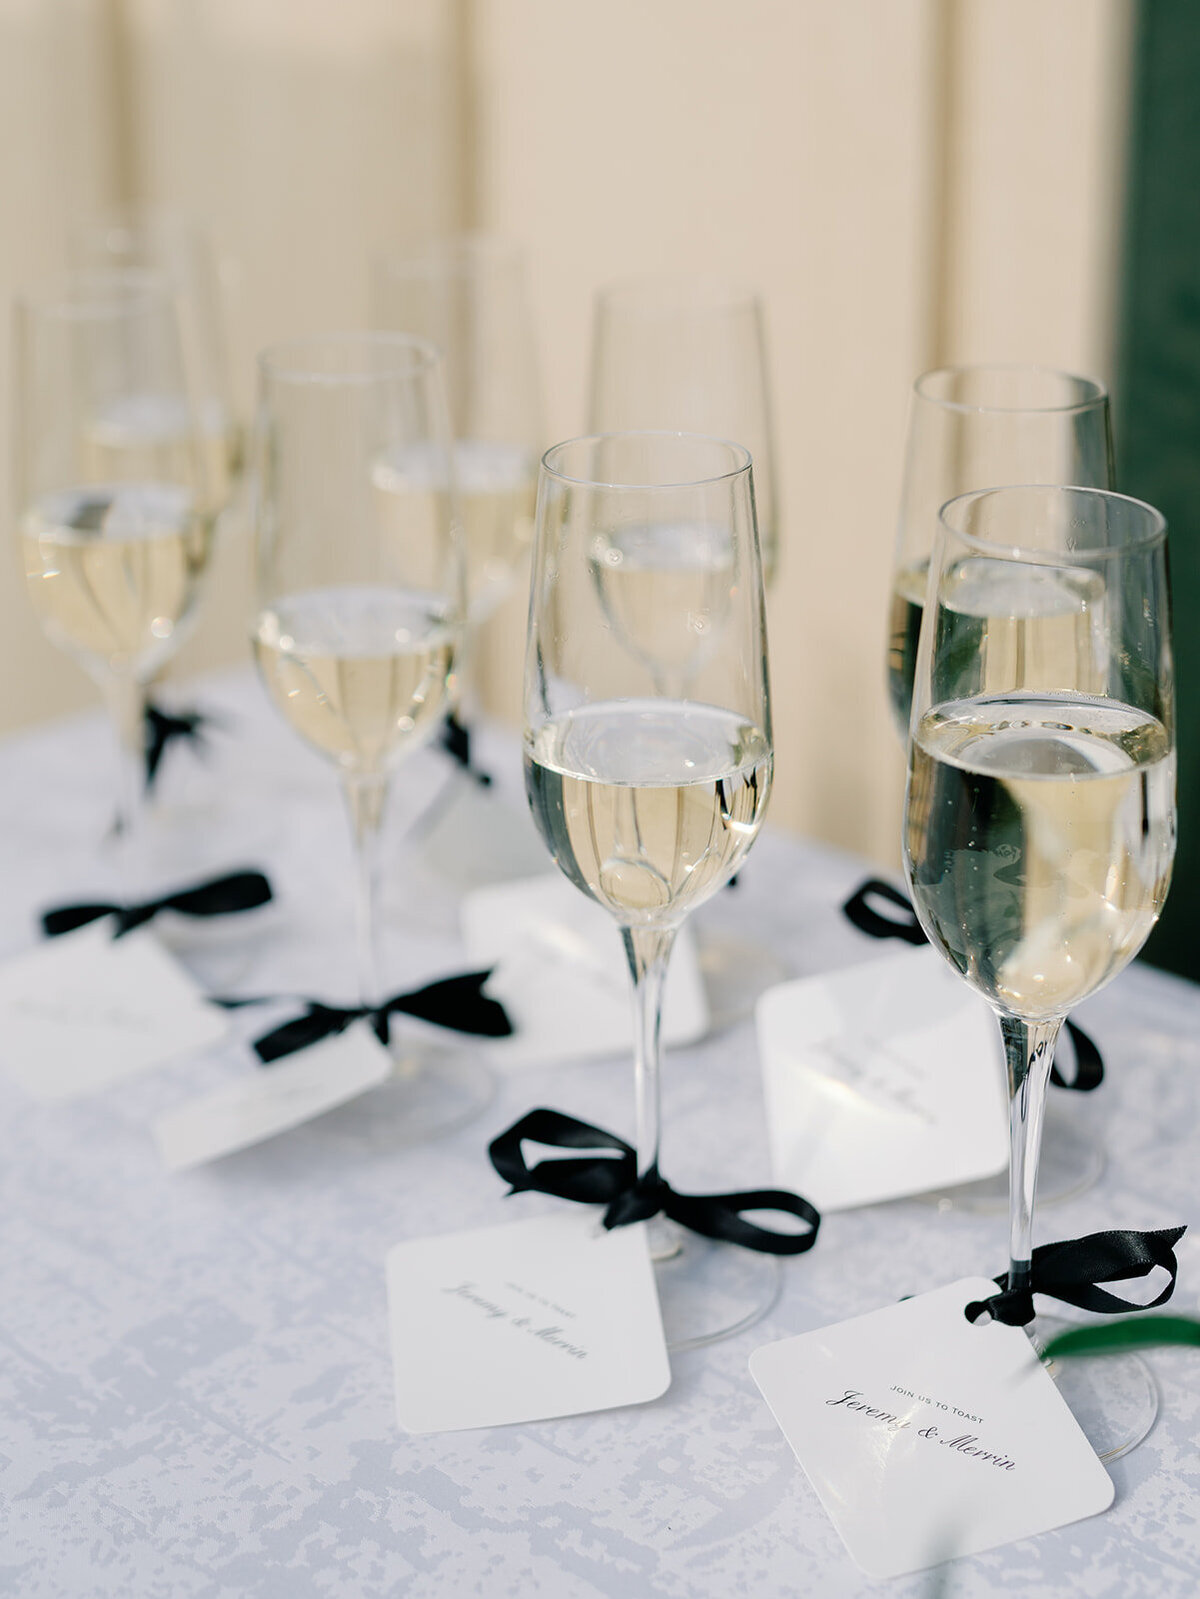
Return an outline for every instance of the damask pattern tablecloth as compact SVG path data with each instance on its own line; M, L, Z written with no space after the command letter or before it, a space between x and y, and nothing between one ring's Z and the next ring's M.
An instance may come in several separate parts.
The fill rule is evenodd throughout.
M510 1073L482 1118L436 1144L408 1149L367 1098L255 1149L189 1173L167 1175L147 1131L152 1118L187 1096L255 1069L239 1042L70 1105L36 1105L0 1076L0 1593L38 1599L78 1594L116 1599L297 1599L304 1595L582 1599L849 1599L866 1594L1180 1599L1200 1593L1200 1357L1192 1350L1152 1354L1163 1409L1147 1441L1112 1467L1117 1499L1109 1513L1027 1542L882 1585L857 1572L747 1374L747 1355L760 1344L1004 1263L1004 1218L917 1200L827 1216L817 1249L784 1265L784 1292L770 1317L736 1339L674 1357L671 1390L651 1405L562 1421L440 1436L403 1436L394 1419L382 1260L396 1240L534 1213L554 1202L536 1194L508 1200L484 1153L488 1139L526 1109L545 1102L628 1134L632 1115L629 1062L618 1059ZM264 865L279 891L274 908L193 938L184 956L210 989L352 992L346 834L332 776L274 723L254 684L239 675L205 684L202 699L218 716L205 758L172 751L149 857L175 879L228 865ZM1069 1237L1110 1225L1156 1227L1197 1220L1200 995L1190 984L1134 967L1080 1012L1104 1049L1109 1078L1094 1096L1057 1095L1053 1112L1104 1147L1107 1165L1096 1187L1041 1214L1038 1237ZM0 747L1 953L31 944L37 907L105 887L96 845L107 821L105 729L98 718L71 719ZM767 832L739 880L696 918L702 938L766 942L796 975L879 955L836 911L862 867L836 852ZM665 1169L681 1188L759 1186L768 1173L753 1025L746 1015L665 1063ZM387 964L399 987L460 968L453 853L455 807L469 791L426 752L397 781L396 828L386 886ZM511 738L489 733L480 753L498 780L484 803L508 807L510 831L521 826L519 765ZM1183 1243L1177 1308L1197 1310L1200 1239Z

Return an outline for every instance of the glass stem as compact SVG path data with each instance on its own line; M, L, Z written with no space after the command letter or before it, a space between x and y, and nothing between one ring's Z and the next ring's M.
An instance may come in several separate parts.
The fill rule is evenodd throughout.
M673 928L622 927L622 934L632 982L635 1037L636 1160L638 1180L655 1180L659 1174L661 1135L661 1100L660 1081L662 996L666 972L677 929ZM649 1223L652 1258L668 1259L680 1250L678 1231L665 1218L655 1217Z
M147 694L145 685L131 677L109 673L101 684L115 738L118 760L118 779L116 833L121 841L123 853L128 857L131 841L138 836L145 805L145 713Z
M1047 1086L1057 1040L1063 1017L1033 1023L1007 1015L999 1016L1004 1045L1010 1103L1010 1250L1009 1289L1027 1288L1031 1280L1032 1228L1037 1172Z
M378 887L382 822L387 792L386 777L354 774L343 778L343 787L350 819L355 860L355 920L356 926L359 1000L363 1006L376 1006L385 998L380 975L378 910Z

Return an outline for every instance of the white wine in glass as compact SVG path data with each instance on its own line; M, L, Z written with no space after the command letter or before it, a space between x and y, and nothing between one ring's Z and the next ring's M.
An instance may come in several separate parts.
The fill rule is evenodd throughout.
M887 635L887 690L894 723L902 744L907 746L914 670L932 548L940 506L965 491L1014 484L1071 484L1107 489L1114 487L1110 407L1105 386L1089 377L1028 365L983 364L935 369L918 377L912 388ZM983 635L1002 675L1004 655L1021 656L1021 681L1030 688L1068 672L1072 682L1086 683L1094 642L1088 633L1099 613L1094 594L1096 575L1066 568L1031 568L980 558L964 562L942 604L963 639ZM1091 1187L1104 1169L1100 1142L1082 1125L1078 1106L1070 1116L1053 1108L1042 1166L1043 1202L1062 1201ZM1008 1200L1003 1179L983 1181L932 1196L940 1206L1002 1212Z
M1059 1031L1068 1011L1113 978L1137 954L1160 912L1168 888L1175 845L1175 773L1173 687L1164 523L1158 512L1136 500L1087 488L1026 485L964 494L944 507L930 563L930 579L915 674L904 839L907 876L918 917L933 946L996 1010L1004 1043L1010 1098L1010 1291L1030 1289L1032 1222L1045 1093ZM1113 1457L1143 1437L1154 1415L1153 1388L1130 1361L1123 1389L1119 1364L1106 1362L1079 1420L1101 1454ZM1055 624L1042 608L1043 582L1060 585L1068 574L1076 581L1086 650L1044 652L1036 675L1028 663L1040 627ZM982 627L955 606L964 571L982 559L1011 569L1009 615ZM1017 620L1027 647L1013 648Z
M469 622L476 626L490 617L515 587L531 542L541 431L540 384L523 257L516 248L488 235L468 234L437 241L418 253L384 257L374 264L371 285L372 325L428 338L442 352L453 434L454 467L466 547ZM393 464L401 479L414 471L414 460L401 454Z
M659 1178L659 1055L662 987L675 935L685 918L726 884L753 845L769 797L773 761L762 583L749 454L739 446L694 434L631 432L572 440L549 450L542 461L526 662L525 771L531 812L557 865L574 885L608 911L621 931L634 990L638 1181L652 1186ZM668 525L690 520L726 554L731 583L721 596L721 624L683 692L664 686L655 664L627 648L612 626L608 598L595 578L596 541L622 528ZM705 1342L752 1324L773 1301L779 1277L774 1259L676 1232L669 1224L650 1223L668 1341L676 1348ZM674 633L687 624L670 606L664 594L663 626ZM696 613L699 632L715 619Z
M1105 386L1091 378L1034 366L976 365L936 369L919 376L912 389L888 631L887 673L889 700L900 741L908 739L913 675L928 576L929 557L942 504L970 490L1017 484L1064 484L1110 489L1114 486L1110 408ZM1007 615L1008 597L1002 589L991 593L983 579L990 575L1009 583L1022 581L997 567L981 565L974 583L960 591L959 608L982 621ZM1040 574L1039 610L1060 617L1059 635L1069 635L1077 608L1071 578L1060 588L1048 574ZM1012 614L1024 614L1019 595Z
M258 607L251 643L270 701L293 730L338 773L347 805L356 857L359 1000L374 1008L387 997L381 968L377 895L385 804L392 772L432 735L449 703L464 618L463 551L454 498L449 429L438 352L425 341L394 334L351 334L312 338L268 349L260 358L260 397L254 459L254 514ZM490 1073L464 1049L426 1044L391 1024L394 1079L369 1098L367 1113L389 1141L416 1141L461 1125L491 1097ZM421 462L420 470L380 492L380 474L402 456Z
M120 832L127 842L141 811L143 787L143 719L146 684L174 653L190 624L211 550L214 519L204 451L185 365L176 297L167 281L150 273L76 273L18 302L16 372L17 443L14 475L25 570L32 605L49 639L76 658L104 693L118 736L121 760ZM113 417L154 412L176 418L169 437L144 438L136 451L114 447Z
M196 423L205 457L206 482L212 508L219 516L228 506L242 478L244 448L229 368L226 299L216 254L207 233L196 221L182 214L143 206L114 210L77 227L68 238L68 259L73 269L91 271L150 271L168 279L176 296ZM118 406L105 422L102 446L119 453L159 447L180 436L183 418L178 408L161 403Z

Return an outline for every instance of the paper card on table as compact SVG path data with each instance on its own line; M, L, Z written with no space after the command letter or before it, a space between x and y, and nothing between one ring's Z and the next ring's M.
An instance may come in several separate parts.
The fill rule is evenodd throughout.
M384 1083L391 1070L391 1058L366 1025L359 1022L340 1035L318 1043L277 1064L264 1067L250 1076L180 1105L154 1122L151 1129L168 1169L184 1170L244 1149L304 1123Z
M604 1232L597 1211L588 1207L456 1234L403 1242L388 1252L387 1273L397 1414L402 1429L418 1433L492 1426L571 1415L650 1401L668 1389L670 1372L652 1267L643 1223Z
M776 987L762 996L757 1009L758 1035L775 1181L805 1194L822 1211L845 1209L989 1177L1006 1169L1007 1121L1000 1037L992 1011L931 949L921 949Z
M854 1561L872 1578L896 1576L1063 1526L1106 1509L1114 1499L1112 1483L1023 1330L987 1320L972 1325L963 1314L964 1306L995 1291L994 1283L982 1278L965 1280L836 1325L761 1347L750 1358L751 1373Z
M468 895L463 904L463 935L472 963L494 967L486 991L505 1006L514 1024L514 1036L489 1046L493 1058L521 1066L617 1054L631 1050L633 1029L629 976L619 929L606 911L557 873L485 888ZM662 1034L665 1045L686 1044L702 1036L709 1026L709 1015L694 942L685 926L676 942L664 989Z
M0 1061L32 1097L57 1102L97 1092L124 1078L211 1046L226 1035L227 1015L206 1002L199 988L147 929L137 929L114 940L112 921L107 918L43 943L0 967Z

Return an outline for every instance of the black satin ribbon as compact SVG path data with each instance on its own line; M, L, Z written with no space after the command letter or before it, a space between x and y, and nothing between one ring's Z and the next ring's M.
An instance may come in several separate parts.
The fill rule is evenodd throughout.
M307 999L305 1012L256 1039L252 1045L262 1064L269 1064L343 1031L354 1022L366 1018L382 1044L389 1043L390 1015L402 1013L454 1031L490 1038L510 1036L515 1031L502 1004L484 995L482 989L491 974L491 969L442 978L411 992L397 995L378 1006L339 1007ZM251 998L220 998L213 1002L228 1008L275 1002L284 996L266 996Z
M452 710L445 715L441 726L438 742L441 749L482 787L490 787L493 781L491 775L473 764L471 752L472 736L469 727L460 721Z
M104 902L72 904L45 911L41 917L43 931L47 937L60 936L108 915L116 919L115 938L150 921L161 911L170 910L192 917L206 917L236 913L261 906L271 900L272 892L268 879L260 871L239 871L173 892L156 899L125 905Z
M897 938L916 946L928 941L908 897L886 881L871 878L865 881L843 904L842 911L850 922L861 931L878 939ZM1056 1086L1080 1092L1090 1092L1102 1083L1104 1076L1103 1060L1095 1041L1080 1027L1068 1018L1065 1027L1073 1048L1076 1066L1075 1074L1068 1079L1061 1073L1057 1062L1051 1067L1050 1081Z
M215 723L212 717L197 710L169 712L148 701L145 707L143 724L144 746L144 786L147 794L152 792L165 754L172 743L186 740L201 749L205 743L205 729Z
M687 1195L676 1192L656 1172L638 1179L635 1149L611 1133L551 1109L539 1108L530 1112L490 1143L488 1153L497 1172L510 1186L510 1192L539 1191L577 1202L606 1205L603 1224L609 1229L648 1219L660 1213L697 1234L754 1250L781 1255L798 1255L814 1245L820 1225L820 1214L808 1201L785 1190L768 1189L713 1195ZM744 1211L773 1210L796 1217L807 1224L806 1232L776 1232L745 1220ZM591 1150L587 1157L542 1160L530 1169L522 1151L523 1139L557 1148Z
M1186 1230L1185 1226L1150 1232L1113 1230L1040 1246L1031 1253L1031 1285L1009 1291L1007 1272L994 1279L1001 1292L966 1306L966 1318L973 1322L989 1311L992 1318L1009 1325L1024 1326L1034 1319L1033 1293L1040 1293L1085 1310L1108 1314L1157 1308L1170 1299L1175 1287L1178 1267L1174 1249ZM1169 1282L1156 1298L1144 1304L1128 1301L1098 1285L1146 1277L1158 1266L1169 1273Z

